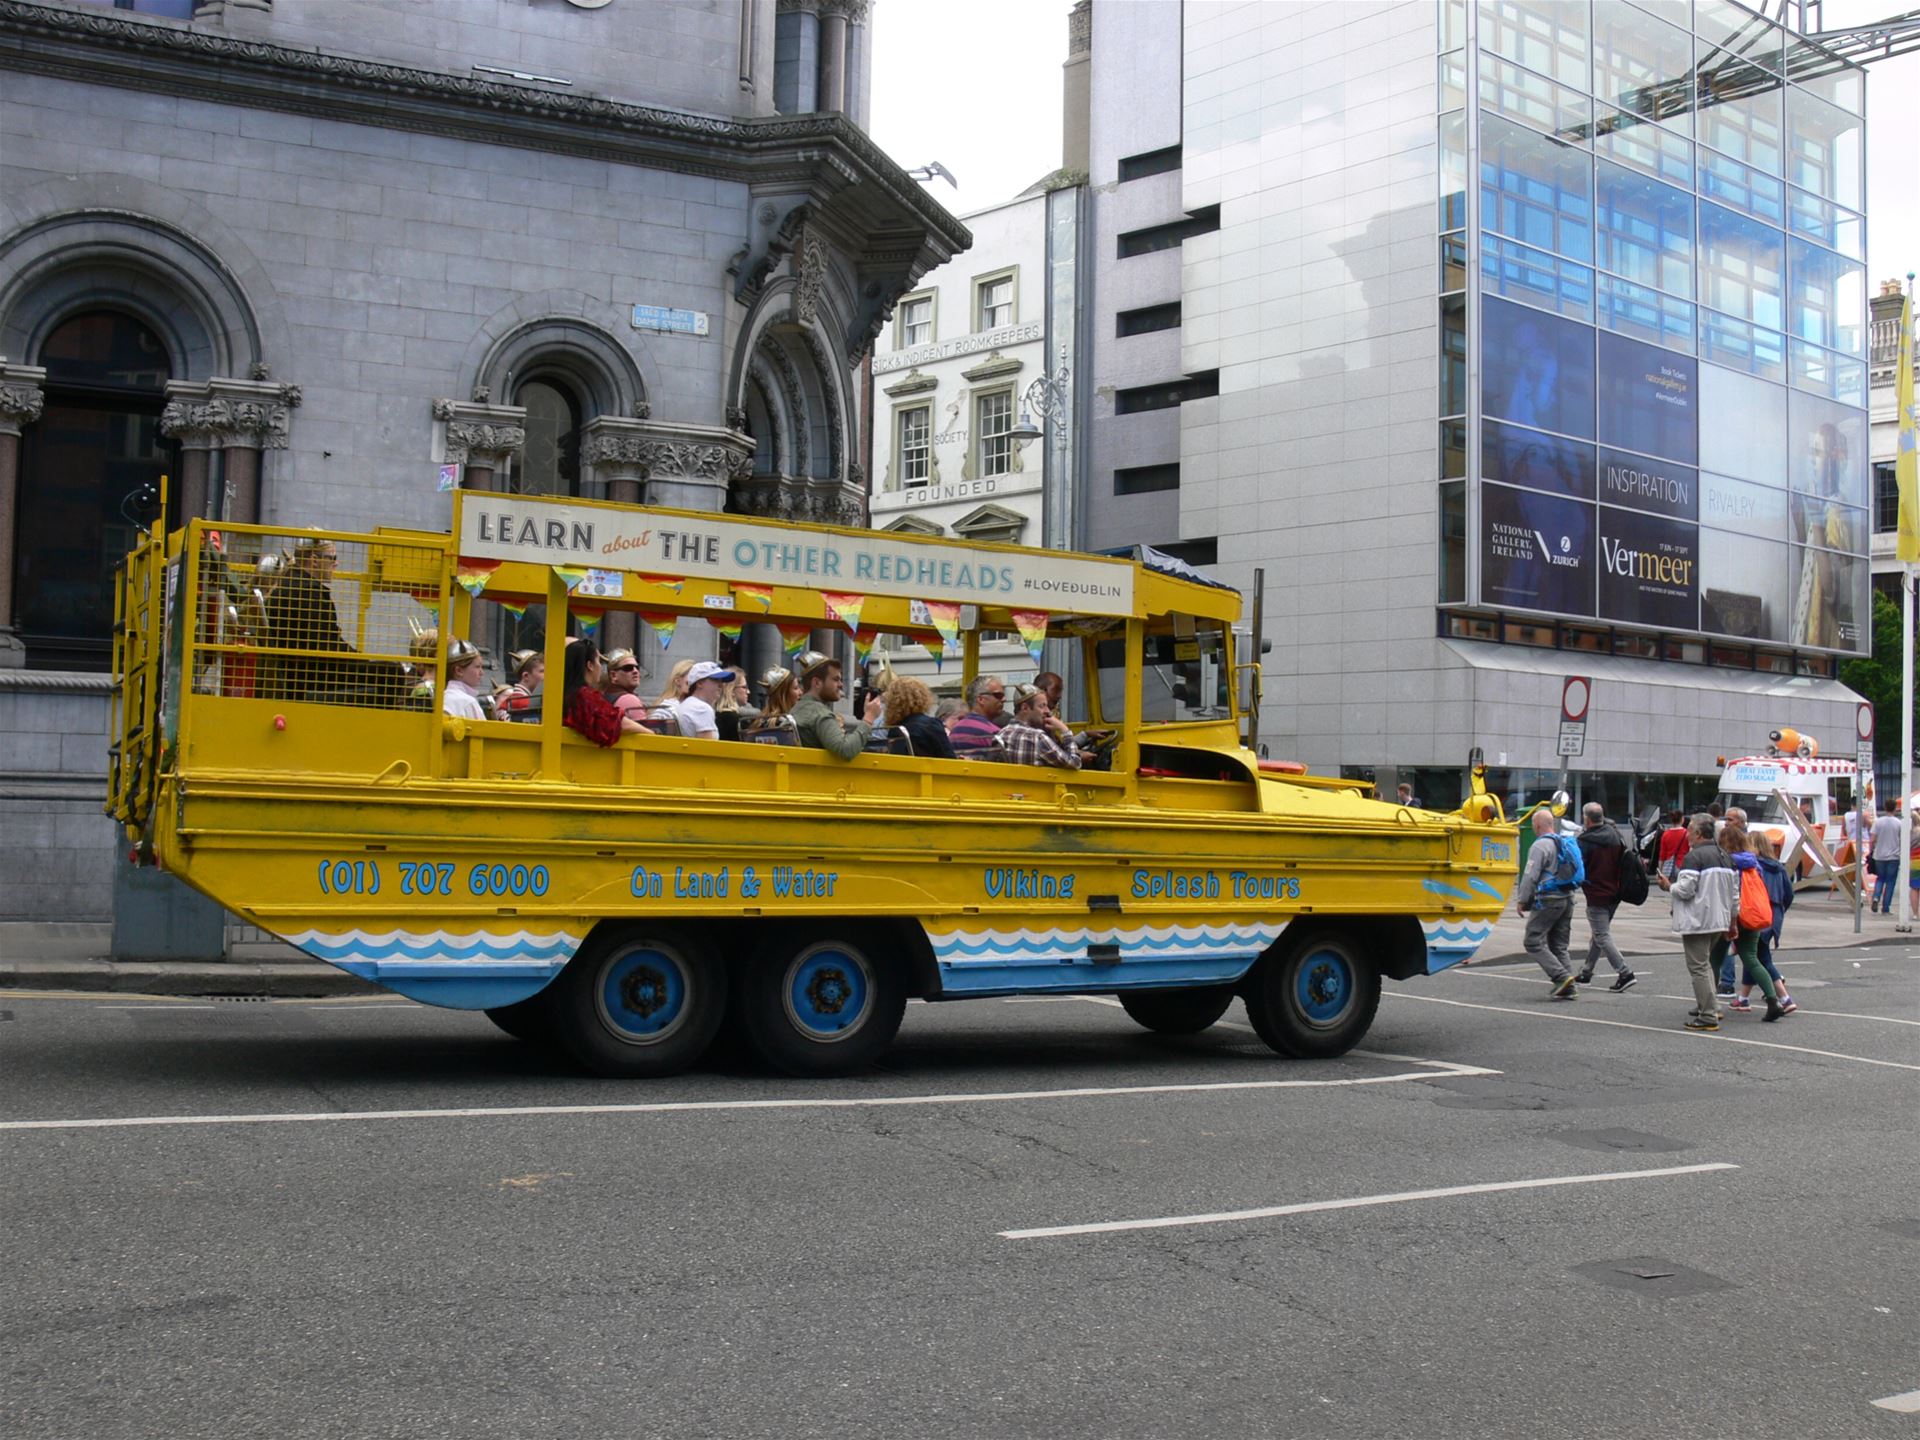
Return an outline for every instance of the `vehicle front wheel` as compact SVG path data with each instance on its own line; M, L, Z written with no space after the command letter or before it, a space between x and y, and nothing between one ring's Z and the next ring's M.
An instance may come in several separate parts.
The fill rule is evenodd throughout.
M1150 1031L1170 1035L1190 1035L1206 1030L1216 1023L1231 1004L1234 993L1231 986L1207 986L1180 989L1119 992L1118 999L1128 1016Z
M708 1048L726 1012L726 974L712 946L697 927L656 923L602 927L552 984L547 1020L555 1037L580 1064L603 1077L646 1078L676 1074L696 1062Z
M845 1075L871 1064L891 1043L904 1016L905 986L900 967L884 956L874 954L867 938L822 927L774 932L765 940L737 977L733 1000L740 1029L755 1054L770 1067L793 1076Z
M1379 969L1350 934L1325 928L1283 941L1279 949L1260 960L1245 991L1249 1017L1261 1039L1278 1053L1300 1058L1333 1058L1348 1052L1365 1036L1377 1010L1381 986Z

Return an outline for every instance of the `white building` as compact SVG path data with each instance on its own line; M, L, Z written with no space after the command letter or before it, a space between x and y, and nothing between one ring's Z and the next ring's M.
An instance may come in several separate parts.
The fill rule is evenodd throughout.
M1023 393L1045 369L1044 285L1046 193L1037 187L1011 201L965 217L975 239L972 248L926 275L920 288L903 297L875 349L874 467L870 514L873 529L1032 545L1042 543L1042 471L1038 447L1015 440L1011 433L1021 417Z

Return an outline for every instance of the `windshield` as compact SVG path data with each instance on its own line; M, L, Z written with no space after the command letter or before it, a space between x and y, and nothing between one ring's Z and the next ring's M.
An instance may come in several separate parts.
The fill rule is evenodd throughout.
M1142 712L1144 723L1229 719L1234 715L1224 622L1175 616L1173 627L1146 635L1144 648ZM1125 639L1117 636L1097 643L1102 715L1111 719L1124 714Z
M1746 812L1749 822L1786 823L1785 810L1777 795L1766 793L1723 791L1716 797L1724 810L1737 807Z

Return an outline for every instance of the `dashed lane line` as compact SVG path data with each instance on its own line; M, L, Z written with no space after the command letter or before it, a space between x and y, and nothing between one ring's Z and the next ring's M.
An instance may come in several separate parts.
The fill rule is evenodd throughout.
M1524 1016L1530 1018L1631 1029L1677 1038L1716 1041L1845 1060L1880 1067L1920 1072L1920 1065L1864 1057L1810 1047L1731 1036L1721 1032L1691 1032L1675 1027L1656 1026L1567 1013L1563 1006L1550 1012L1455 1000L1442 997L1417 995L1401 991L1384 991L1382 997Z
M1211 1082L1020 1091L930 1094L877 1097L797 1097L780 1099L648 1102L617 1104L477 1107L321 1112L270 1112L194 1115L166 1115L0 1121L0 1132L47 1130L98 1130L255 1124L311 1124L383 1121L564 1116L685 1114L716 1112L835 1110L1047 1101L1136 1096L1352 1088L1435 1080L1434 1072L1425 1070L1377 1076L1316 1079ZM1447 1073L1476 1077L1500 1075L1501 1071L1484 1067L1450 1066Z
M1686 1166L1463 1185L1231 1211L1017 1229L999 1232L1001 1238L1012 1240L1055 1238L1251 1221L1298 1215L1505 1192L1611 1182L1665 1178L1734 1170L1740 1167L1725 1161Z

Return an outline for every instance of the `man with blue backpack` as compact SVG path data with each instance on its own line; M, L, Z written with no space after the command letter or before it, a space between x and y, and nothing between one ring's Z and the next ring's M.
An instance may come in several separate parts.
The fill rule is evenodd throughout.
M1558 818L1544 805L1534 811L1530 821L1535 835L1516 893L1517 912L1527 917L1523 947L1541 966L1552 983L1551 1000L1572 1001L1578 994L1576 979L1569 959L1573 894L1586 878L1580 849L1572 838L1560 835Z

